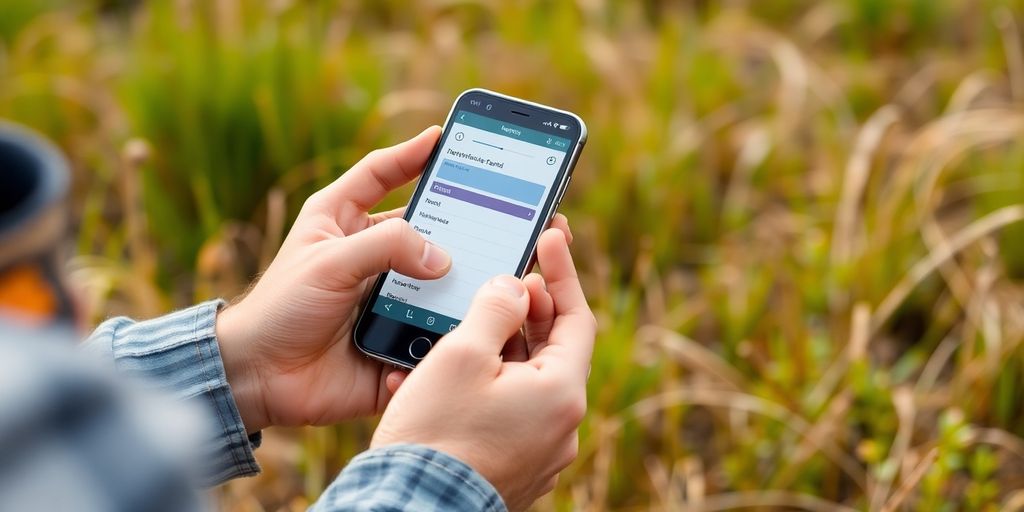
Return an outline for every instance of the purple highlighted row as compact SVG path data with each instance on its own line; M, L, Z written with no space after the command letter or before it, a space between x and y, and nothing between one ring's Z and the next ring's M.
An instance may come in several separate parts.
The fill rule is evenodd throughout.
M535 214L534 210L457 187L441 182L435 180L432 184L430 191L446 196L526 220L533 220Z

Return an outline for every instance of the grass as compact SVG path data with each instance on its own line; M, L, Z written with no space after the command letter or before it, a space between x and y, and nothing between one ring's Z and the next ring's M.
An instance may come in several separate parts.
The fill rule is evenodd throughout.
M742 507L819 510L1012 510L1024 508L1024 310L1024 111L1023 2L998 0L775 2L288 2L1 2L0 40L0 115L32 125L61 143L74 162L77 253L71 273L86 291L93 321L115 312L148 316L210 296L232 296L266 263L304 198L374 147L395 142L442 118L452 98L465 87L482 86L578 111L592 133L563 210L574 223L576 260L601 326L579 459L539 510L722 510ZM301 509L367 441L373 422L328 428L269 432L261 478L233 483L220 495L228 510Z

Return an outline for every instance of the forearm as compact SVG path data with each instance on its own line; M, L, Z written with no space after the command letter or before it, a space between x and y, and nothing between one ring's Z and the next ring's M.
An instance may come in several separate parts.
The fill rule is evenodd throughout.
M199 404L213 420L213 431L208 435L204 444L200 481L201 485L215 485L232 478L256 474L260 471L253 454L254 443L258 444L258 436L249 440L225 372L216 336L216 317L221 301L210 301L151 320L138 322L122 317L111 319L100 325L86 342L85 349L110 361L118 373L143 380L158 390L181 400Z

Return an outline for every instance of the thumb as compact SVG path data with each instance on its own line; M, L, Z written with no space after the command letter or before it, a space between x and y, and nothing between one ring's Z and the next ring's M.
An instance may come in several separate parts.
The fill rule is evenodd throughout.
M529 299L526 288L522 281L510 275L499 275L484 284L477 292L463 321L449 336L455 340L468 343L485 351L489 355L497 355L501 353L508 339L521 329L526 319L529 307Z
M332 269L340 268L346 280L351 279L353 285L386 271L393 270L411 277L421 279L436 279L446 274L451 266L451 257L440 247L426 240L414 230L404 219L395 218L384 221L350 236L332 241L333 245L327 256Z

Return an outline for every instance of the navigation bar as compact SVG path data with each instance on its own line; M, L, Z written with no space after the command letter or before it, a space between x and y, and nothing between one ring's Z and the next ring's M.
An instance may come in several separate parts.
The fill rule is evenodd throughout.
M468 111L460 110L455 115L456 122L477 128L486 131L552 149L567 152L571 149L571 141L565 138L545 133L502 121L489 118Z
M441 334L446 334L455 328L461 321L456 319L405 303L380 296L376 301L373 308L374 313L394 320Z

